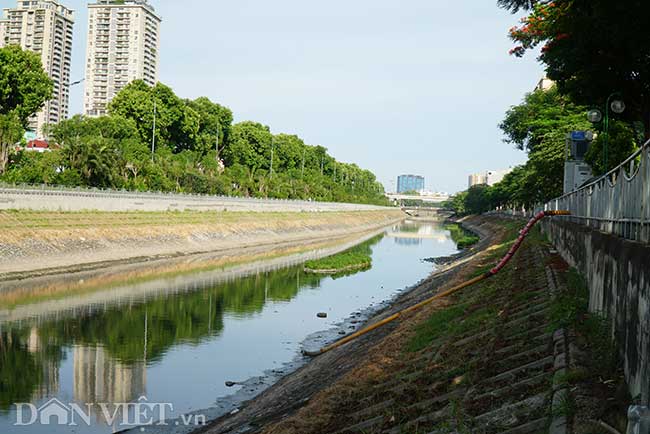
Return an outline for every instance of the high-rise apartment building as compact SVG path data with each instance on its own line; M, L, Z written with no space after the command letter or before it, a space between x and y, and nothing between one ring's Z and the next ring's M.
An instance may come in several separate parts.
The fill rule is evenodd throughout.
M86 58L84 105L84 114L91 116L100 116L106 114L107 106L114 96L131 81L141 79L151 86L155 85L158 79L159 51L159 34L161 18L156 14L153 7L145 0L98 0L96 4L89 4L88 35Z
M4 13L0 16L0 47L3 47L6 43L8 21L9 20L5 18Z
M45 103L44 108L30 119L30 128L38 135L44 135L45 126L49 124L55 124L66 118L68 113L69 88L74 15L72 10L65 7L56 0L18 0L16 8L7 8L3 10L3 19L0 25L0 37L4 32L4 37L0 39L0 46L14 44L19 45L24 49L36 52L40 55L44 69L53 81L53 98Z
M397 193L402 193L406 192L415 191L419 192L423 191L425 186L425 182L424 177L416 175L407 174L398 176L397 183Z

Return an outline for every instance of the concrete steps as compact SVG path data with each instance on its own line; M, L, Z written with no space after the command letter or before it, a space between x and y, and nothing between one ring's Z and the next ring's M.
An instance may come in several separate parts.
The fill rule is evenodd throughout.
M532 266L541 259L530 251L516 262L522 279L532 276L529 285L535 287L522 298L508 291L493 298L490 304L503 307L488 328L479 323L448 342L443 338L433 341L428 347L416 354L406 355L396 372L389 379L366 390L357 403L340 422L341 429L337 433L448 433L460 432L522 434L543 432L548 424L549 399L553 373L553 338L548 326L549 300L549 283L545 273L531 271Z

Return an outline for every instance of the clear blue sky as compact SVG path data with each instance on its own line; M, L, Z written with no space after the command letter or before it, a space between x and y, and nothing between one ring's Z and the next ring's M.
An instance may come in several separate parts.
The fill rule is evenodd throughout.
M505 168L525 161L525 155L502 142L502 135L497 126L509 106L519 103L525 92L531 91L543 73L533 56L517 60L506 53L512 47L506 32L519 18L497 8L495 0L330 0L324 3L299 0L183 0L150 0L162 18L160 79L182 97L193 98L204 95L233 109L236 121L253 120L269 125L274 133L296 133L308 143L324 145L338 160L352 162L374 171L387 189L393 189L397 174L412 173L425 176L427 189L454 192L465 188L469 172ZM60 0L76 11L72 79L83 78L87 20L86 0ZM71 113L82 111L82 86L75 86L71 95Z

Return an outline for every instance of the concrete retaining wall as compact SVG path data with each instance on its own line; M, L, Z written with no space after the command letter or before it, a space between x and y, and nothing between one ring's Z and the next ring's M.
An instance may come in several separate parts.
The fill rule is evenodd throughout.
M625 374L633 397L640 397L644 405L650 405L650 246L597 231L585 226L557 219L549 219L542 222L542 227L565 260L580 271L587 279L590 292L590 311L604 313L612 322L614 335L624 361Z
M202 210L264 212L314 212L337 211L361 211L387 209L388 208L370 205L289 200L262 199L201 195L153 193L143 193L96 190L73 190L27 188L23 189L13 188L0 188L0 210L16 209L50 211L81 211L85 210L106 211L163 211Z

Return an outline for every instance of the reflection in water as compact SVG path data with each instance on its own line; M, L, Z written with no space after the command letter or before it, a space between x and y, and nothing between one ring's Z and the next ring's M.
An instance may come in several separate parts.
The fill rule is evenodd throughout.
M248 316L260 311L267 300L290 301L302 287L317 287L321 276L303 273L301 266L287 269L258 274L192 293L161 297L146 304L108 307L102 312L93 312L56 321L52 320L42 323L39 327L19 328L3 333L0 342L2 382L0 408L6 409L14 402L28 401L51 395L58 390L58 377L51 378L57 371L63 347L74 345L74 398L79 402L131 402L145 391L146 373L145 364L161 360L167 350L176 343L199 344L203 339L217 335L222 331L224 311L240 317ZM31 373L24 376L26 369Z
M30 401L57 394L60 357L51 358L52 354L62 355L64 346L73 346L73 398L80 403L132 402L146 392L146 365L161 360L170 347L179 343L200 344L202 340L219 335L223 329L224 312L243 319L261 311L267 301L289 302L302 288L317 288L324 276L304 272L300 266L268 272L263 272L190 293L173 294L140 304L106 306L101 312L91 309L76 316L43 322L37 327L12 329L7 339L11 345L0 345L3 363L0 371L7 384L2 383L0 409L6 409L14 402ZM381 236L361 244L353 249L367 249L381 240ZM33 371L42 371L24 380L25 367Z
M147 385L147 378L152 368L164 368L176 359L178 367L171 375L186 375L188 361L172 351L177 347L200 348L213 352L200 355L213 370L243 362L241 356L247 357L246 364L269 369L272 361L265 359L277 343L264 338L269 333L289 336L288 330L297 330L295 338L298 342L310 332L300 330L300 324L314 320L316 310L339 303L344 315L390 296L391 292L422 277L431 270L430 265L423 265L416 259L433 253L442 256L453 252L454 248L448 233L433 225L406 223L391 227L386 234L396 241L382 242L383 236L374 238L355 248L373 250L373 268L337 279L303 272L302 265L262 272L220 283L200 286L190 292L157 294L154 298L130 299L113 303L98 302L63 312L0 325L0 433L11 418L2 418L1 413L12 409L12 404L18 402L40 403L52 397L72 399L79 404L133 402L143 395L151 394L153 385L160 394L160 378L170 372L158 373L157 382ZM286 306L285 315L262 314L266 305ZM238 329L225 333L227 321L236 321ZM327 326L315 321L309 330L315 331ZM376 292L385 284L394 286L383 293ZM203 406L215 401L213 395ZM297 305L295 300L300 293L302 299ZM426 250L421 251L425 242L430 243ZM95 411L95 417L99 420L103 417ZM439 248L441 238L447 243ZM415 257L405 255L412 250ZM79 300L71 296L71 304ZM380 254L374 251L380 245ZM18 306L27 310L31 306Z
M141 396L145 395L146 381L146 356L141 361L128 364L122 363L113 358L101 347L75 346L73 351L74 363L74 373L73 388L74 400L79 403L90 403L94 404L103 403L109 404L109 413L113 414L115 410L110 403L123 403L135 401ZM102 412L94 412L99 421L105 422ZM99 407L93 405L92 410L97 410Z
M418 245L422 244L423 240L420 238L409 238L395 237L394 240L396 244L409 246L410 245Z

